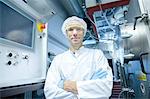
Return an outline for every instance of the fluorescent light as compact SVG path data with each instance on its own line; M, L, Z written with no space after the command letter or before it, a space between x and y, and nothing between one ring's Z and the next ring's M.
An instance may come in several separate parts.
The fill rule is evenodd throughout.
M83 43L83 45L96 44L96 41L94 40L85 40Z
M124 39L132 37L134 35L127 33L123 33L125 34L121 34L122 39Z
M126 59L130 59L134 57L135 55L131 53L124 55L125 60Z

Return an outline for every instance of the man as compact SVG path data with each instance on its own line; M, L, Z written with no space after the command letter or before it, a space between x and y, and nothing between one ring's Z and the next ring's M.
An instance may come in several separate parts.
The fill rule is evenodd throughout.
M53 60L51 66L48 71L47 77L44 89L44 92L47 99L108 99L111 94L112 87L113 83L113 80L112 71L108 64L107 60L103 54L101 50L95 49L84 48L83 44L82 46L83 39L87 30L87 25L84 20L75 16L74 16L67 18L64 22L62 27L62 31L66 36L70 42L70 46L69 50L63 53L56 56Z

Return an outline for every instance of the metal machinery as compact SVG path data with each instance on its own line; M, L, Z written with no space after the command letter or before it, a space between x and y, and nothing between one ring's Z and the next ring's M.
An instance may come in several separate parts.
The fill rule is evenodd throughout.
M0 98L4 98L27 99L37 98L42 99L44 98L43 89L45 79L47 71L50 65L51 61L55 55L62 52L67 49L68 45L68 41L62 38L66 38L61 32L61 26L65 18L69 15L74 14L78 14L82 15L79 5L76 0L71 1L63 0L58 1L54 0L0 0ZM78 6L78 8L74 9L74 6Z
M150 38L150 34L149 15L150 17L149 13L150 9L148 5L150 2L147 0L135 0L130 2L130 7L128 13L126 17L129 23L127 23L123 30L124 32L132 34L132 37L125 39L124 42L125 53L129 53L135 56L133 58L125 56L125 62L126 60L124 67L126 68L125 71L126 69L127 84L130 89L134 90L134 96L127 98L136 99L142 99L140 98L149 99L150 97L150 87L149 74L150 66L149 68L150 56L149 54L150 50L150 41L149 43ZM135 4L137 5L134 5ZM134 12L136 13L133 13Z
M150 1L146 0L114 0L110 1L104 0L83 0L82 5L82 7L84 11L87 18L91 21L93 30L88 32L92 37L88 39L89 34L85 40L85 45L87 44L88 47L94 47L102 49L108 59L111 59L113 63L114 79L115 82L119 80L121 80L122 91L120 93L118 97L118 98L137 99L149 99L150 97L150 89L149 74L150 66L149 68L150 62L150 54L149 56L150 48L150 27L149 23L150 11L150 6L149 8ZM95 40L95 44L93 44L93 40ZM91 34L94 32L96 34Z
M34 97L32 96L38 97L43 96L42 90L44 82L46 76L47 62L47 21L54 13L52 8L48 7L44 10L40 6L40 9L37 8L37 12L30 4L27 4L25 0L0 0L0 98L16 98L20 99L23 98L28 99ZM42 6L47 3L43 1L41 4ZM49 13L47 15L47 12L51 12ZM17 97L14 95L18 95Z

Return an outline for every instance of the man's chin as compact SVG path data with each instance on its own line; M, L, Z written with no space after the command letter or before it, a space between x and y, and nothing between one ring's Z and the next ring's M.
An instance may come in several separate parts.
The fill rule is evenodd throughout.
M80 44L80 42L74 41L73 40L72 44Z
M73 44L78 44L76 45L83 43L79 40L71 40L72 45Z

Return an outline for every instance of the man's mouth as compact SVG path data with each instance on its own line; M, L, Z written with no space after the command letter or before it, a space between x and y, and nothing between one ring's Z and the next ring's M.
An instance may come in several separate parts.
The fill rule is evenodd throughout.
M78 40L80 38L70 38L73 40Z

